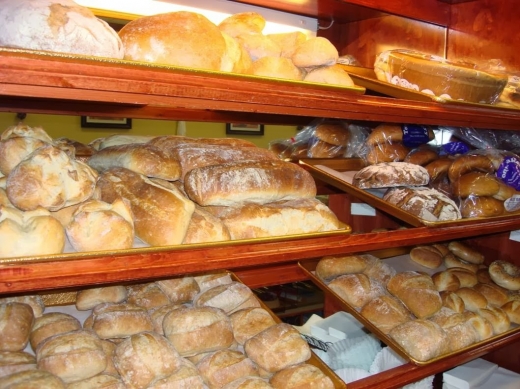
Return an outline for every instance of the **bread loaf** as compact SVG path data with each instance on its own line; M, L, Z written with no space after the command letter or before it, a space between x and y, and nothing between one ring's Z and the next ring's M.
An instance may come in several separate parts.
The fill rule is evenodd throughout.
M0 377L0 387L11 389L38 389L42 388L49 389L65 389L66 387L64 382L60 378L53 374L44 370L27 370L25 371L21 371L4 377Z
M120 303L126 300L128 292L125 286L121 285L116 285L110 286L83 289L78 291L76 295L75 305L78 310L83 311L93 309L98 305L104 303Z
M201 206L214 205L230 206L240 204L245 202L263 204L276 201L303 198L313 198L316 194L316 186L311 174L296 164L283 161L238 161L212 166L208 166L192 170L185 176L185 190L189 197Z
M228 230L232 240L261 238L322 232L338 230L341 226L335 214L325 205L316 199L305 198L285 201L278 201L265 204L246 203L243 205L223 207L206 207L206 209L221 220Z
M301 68L309 68L321 66L329 66L335 64L339 56L338 51L332 43L327 38L321 37L312 37L301 43L295 50L291 58L292 62L297 66Z
M28 343L34 319L34 314L32 308L26 304L14 302L0 304L0 351L22 351Z
M230 318L233 330L234 338L241 346L249 339L269 327L276 324L276 322L268 311L260 307L252 307L250 308L242 309L231 314Z
M269 381L273 388L278 389L295 389L308 387L310 388L333 389L335 386L331 379L326 375L317 367L308 363L304 363L296 366L292 366L284 369L274 374Z
M148 143L165 151L169 152L180 146L185 146L189 145L201 147L206 146L239 147L237 148L249 147L258 148L253 142L238 138L197 138L175 135L165 135L163 136L159 136L149 140Z
M175 372L164 378L155 380L154 382L147 387L147 389L164 389L173 388L206 389L207 387L202 377L194 364L185 358L181 358L181 365Z
M203 207L196 205L189 224L187 230L186 234L182 243L185 244L190 244L225 241L230 240L231 236L229 231L225 224L218 218L209 212Z
M276 52L255 52L253 48L248 49L251 56L262 56L253 61L249 74L257 76L273 78L279 78L297 81L303 80L304 74L298 67L296 67L290 59L284 57L274 56L281 50L276 44L273 50L270 50ZM251 36L246 35L238 37L242 43L247 36L248 41L249 42L245 42L246 47L251 46ZM270 38L262 37L259 35L257 39L265 40Z
M379 258L369 254L363 254L361 255L335 256L326 256L320 259L320 260L316 266L315 273L323 281L328 282L341 275L356 273L362 273L374 264Z
M111 203L117 198L124 198L130 202L135 224L135 232L137 236L148 244L156 246L181 244L186 234L195 205L180 192L172 187L161 186L142 175L123 168L113 168L100 175L97 185L100 191L102 200Z
M205 357L196 364L198 370L208 384L210 389L218 389L233 381L242 377L253 376L258 375L257 369L253 362L240 351L228 350L219 350Z
M72 315L60 312L49 312L35 319L29 338L31 347L35 351L40 343L49 338L55 335L80 330L82 327L80 321Z
M509 317L505 311L499 307L489 306L479 309L476 313L481 316L490 322L493 328L494 335L498 335L510 329L511 323Z
M482 253L462 242L458 241L451 241L448 245L448 249L455 255L460 258L468 262L476 264L482 264L484 261L484 257Z
M194 278L199 287L201 292L202 292L216 286L220 285L229 284L233 281L229 273L225 272L218 272L216 273L211 273L195 276Z
M67 385L67 389L91 389L95 388L110 389L125 389L126 387L121 379L117 376L109 374L100 374L93 377L71 383Z
M370 278L364 274L348 274L337 277L328 284L329 288L336 293L351 306L357 309L361 309L365 304L372 300L385 294L386 292L384 287L381 283Z
M181 277L154 281L159 287L166 295L172 303L179 304L191 302L200 291L200 288L196 281L194 277L185 276Z
M308 150L306 155L310 158L329 158L342 157L346 150L346 146L339 146L331 144L317 138L310 138Z
M435 269L441 266L443 262L443 257L441 253L437 250L431 246L418 246L413 248L410 252L410 259L418 264L430 269Z
M149 309L148 312L153 324L153 331L159 334L164 335L163 324L164 317L173 310L181 308L187 306L184 304L179 304L172 303Z
M142 144L147 143L155 138L154 136L133 135L113 134L108 136L96 139L88 144L95 150L98 151L108 147L115 146L130 144Z
M194 307L205 307L203 306L219 308L229 315L242 307L244 303L251 299L256 299L256 298L250 288L239 282L233 281L231 283L214 287L202 292L194 298L193 303ZM256 306L259 306L258 301Z
M394 142L392 143L383 143L377 144L373 146L367 146L365 158L368 164L372 165L382 163L401 162L405 163L404 160L410 151L410 149L399 142Z
M428 174L424 168L418 165L402 162L389 162L385 163L380 163L364 167L354 174L352 185L362 189L381 188L399 186L423 186L428 184L429 178Z
M153 330L153 324L146 309L134 304L124 303L103 303L96 306L92 312L92 328L97 335L102 339L118 339L125 338L137 333Z
M404 306L400 300L389 295L382 295L366 303L362 308L360 312L363 317L364 317L383 333L387 334L396 326L405 322L413 319L413 316L408 309Z
M157 283L151 281L151 283L128 285L128 291L127 302L144 308L148 310L169 304L170 300L163 290L161 289Z
M150 144L133 143L129 144L106 147L98 151L88 159L88 164L97 171L102 172L113 167L123 167L148 177L153 177L173 181L181 178L181 167L177 158L173 157L168 153Z
M0 351L0 383L3 376L4 377L18 372L29 370L33 370L37 368L36 364L36 360L35 356L27 352L21 351Z
M262 33L266 25L266 21L262 15L256 12L242 12L238 13L235 13L222 20L218 25L219 30L224 32L233 37L243 34L258 34Z

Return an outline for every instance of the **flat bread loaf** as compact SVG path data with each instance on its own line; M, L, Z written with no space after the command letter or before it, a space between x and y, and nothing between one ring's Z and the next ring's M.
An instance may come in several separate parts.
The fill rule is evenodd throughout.
M354 175L352 184L357 187L363 189L392 187L399 186L423 186L428 184L429 180L428 172L421 166L404 162L383 162L367 166L361 169Z

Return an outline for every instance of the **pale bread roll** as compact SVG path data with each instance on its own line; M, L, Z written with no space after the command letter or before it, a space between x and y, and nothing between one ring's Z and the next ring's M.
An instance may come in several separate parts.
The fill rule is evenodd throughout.
M479 340L479 336L477 332L469 322L468 322L463 314L452 311L446 308L442 308L438 313L433 316L430 320L440 325L446 333L450 351L456 351L469 346ZM440 316L440 320L437 320L437 316Z
M440 294L442 302L443 307L448 308L455 312L459 313L463 313L465 310L465 306L464 302L460 296L453 291L449 291L441 291Z
M202 292L213 287L220 285L229 284L233 281L229 273L223 272L225 273L212 273L195 276L194 278L199 287L200 291Z
M356 273L362 273L374 264L379 258L369 254L362 254L360 255L334 256L326 256L320 259L315 269L316 275L323 281L327 282L341 275Z
M185 357L188 357L207 352L215 351L228 348L232 345L234 340L232 327L230 319L221 309L212 307L186 307L171 311L163 318L163 325L164 335L169 339L180 354Z
M478 281L475 273L465 268L456 267L452 267L445 270L455 275L456 275L459 280L460 284L460 287L472 287L476 285Z
M171 186L167 187L157 184L157 181L152 181L144 176L123 168L113 168L100 175L97 186L101 194L101 200L111 203L117 198L125 198L130 202L135 224L135 233L140 239L149 244L155 246L181 244L185 236L190 220L195 208L194 204L175 188Z
M130 285L127 287L128 291L127 302L144 308L148 310L150 309L157 308L164 305L170 304L169 298L164 291L160 288L158 284L154 282L151 283Z
M231 239L230 232L224 223L220 219L213 215L204 208L196 205L193 213L185 236L182 244L192 244L210 242L226 241Z
M478 292L476 289L467 287L462 287L454 292L464 301L465 309L476 313L479 309L486 308L488 304L487 300L482 293Z
M182 358L167 338L153 332L144 332L133 335L116 346L114 357L114 364L124 383L128 386L135 388L146 388L156 380L168 376L176 371L182 364Z
M307 73L303 79L303 81L323 84L336 85L347 87L352 87L355 85L353 81L346 71L339 65L334 64L329 66L324 66L313 69Z
M453 272L440 271L432 275L432 279L436 287L439 292L446 291L455 291L460 288L461 284L459 279Z
M266 34L269 38L280 46L281 50L281 57L291 58L298 46L303 43L307 40L307 36L303 32L299 31L292 31L294 32L289 32Z
M34 314L32 308L27 304L15 302L5 303L0 304L0 351L22 351L28 344L32 326L34 322Z
M176 278L154 281L167 296L172 303L179 304L191 302L200 291L200 288L196 281L194 277L186 276Z
M153 324L154 332L164 336L163 323L164 317L170 312L177 309L187 306L183 304L171 304L163 305L155 308L149 309L148 312Z
M214 287L203 292L193 298L193 305L196 307L201 307L205 306L218 308L223 310L228 315L236 311L248 300L255 296L249 287L239 282L233 281L231 283Z
M221 21L218 25L219 30L224 32L228 34L233 37L242 34L253 33L260 34L265 27L266 21L262 15L256 12L243 12L239 13L235 13L227 17Z
M45 303L40 295L34 294L36 295L28 295L12 296L4 297L0 298L0 304L5 303L15 302L27 304L31 306L35 318L39 317L44 313L45 309Z
M253 362L245 355L241 351L227 350L219 350L201 359L196 365L200 373L204 378L205 382L207 382L210 389L216 389L221 388L227 384L241 377L254 376L258 374L257 369Z
M507 314L509 318L511 323L520 324L520 301L516 300L513 300L506 303L501 307L503 311Z
M443 262L443 257L441 253L433 247L429 246L415 246L410 252L410 259L416 263L427 268L431 269L435 269L441 266Z
M484 318L490 322L493 328L494 335L498 335L510 329L511 323L509 317L505 311L499 307L489 306L485 308L478 309L476 313Z
M221 389L272 389L272 385L271 385L264 379L260 377L256 376L251 376L247 377L242 377L226 385Z
M316 184L310 173L294 163L282 161L237 161L211 166L207 166L191 170L185 177L185 190L189 197L201 206L214 205L230 206L240 204L245 202L263 204L283 200L291 200L299 198L314 198L316 194Z
M363 274L346 274L338 277L331 281L328 285L329 288L350 305L356 309L360 309L371 300L384 295L386 291L383 285L379 282Z
M244 345L245 354L262 369L270 373L274 373L290 366L297 365L306 361L311 357L311 351L309 346L294 327L285 323L279 323L264 330L248 340Z
M104 303L120 303L126 300L128 292L125 286L121 285L109 286L83 289L78 291L76 295L75 305L78 310L83 311L93 309L98 305Z
M48 338L38 345L36 352L37 362L39 369L46 370L58 376L66 383L68 383L92 377L102 372L106 368L107 362L107 358L103 350L100 340L93 332L85 330L79 330L56 335Z
M118 376L119 374L117 371L113 362L113 357L115 352L116 344L113 342L109 340L100 339L102 347L104 352L107 357L107 365L105 369L101 374L105 374L114 376Z
M367 267L363 273L372 279L377 281L386 286L389 280L396 274L396 270L384 260L377 259L377 260L373 262L371 266Z
M260 59L267 57L280 57L281 53L281 47L267 36L260 33L244 33L235 36L240 45L244 48L249 55L253 63L253 68L255 62Z
M181 358L181 366L173 373L165 378L155 380L154 382L147 387L147 389L166 389L173 388L206 389L207 387L202 376L200 374L195 365L186 358Z
M298 46L291 57L291 59L295 65L301 68L305 68L321 66L329 66L335 64L339 56L338 50L334 46L327 38L321 37L312 37L307 40Z
M375 327L385 334L388 334L394 327L407 321L413 319L413 316L409 310L404 306L400 300L389 295L382 295L366 303L361 309L360 314L371 322Z
M7 179L6 190L9 200L18 208L22 210L32 210L42 207L52 211L83 202L93 195L97 177L97 173L89 166L79 161L72 159L63 151L51 145L47 145L38 148L12 170Z
M4 377L0 377L0 387L11 389L39 389L43 388L48 389L65 389L66 387L64 382L60 378L53 374L44 370L34 370L29 370L21 371Z
M207 207L206 209L221 220L228 230L232 240L260 238L299 234L332 231L340 229L341 225L335 214L325 205L316 199L309 198L284 201L278 201L265 204L256 204L248 203L244 205L223 207Z
M5 206L0 205L0 235L2 242L0 246L0 258L28 256L37 256L49 254L57 254L63 252L65 245L66 237L64 228L59 221L51 216L50 212L45 209L40 207L33 210L24 212L13 207Z
M123 47L117 34L108 23L96 17L89 8L79 5L70 0L42 0L38 1L24 0L4 2L0 12L0 20L3 26L3 32L0 38L0 46L78 54L114 58L123 59Z
M226 33L222 31L222 36L224 37L226 44L226 51L222 59L221 70L226 72L230 72L244 74L249 74L252 66L253 62L249 54L243 46L239 44L236 38L232 37Z
M162 150L150 144L133 143L129 144L106 147L98 151L88 159L88 165L100 172L105 171L113 167L122 167L144 175L148 177L153 177L173 181L179 179L181 175L181 167L178 160Z
M335 387L331 379L326 375L317 367L308 363L305 363L294 366L288 367L274 374L269 381L273 388L278 389L292 389L307 388L334 389Z
M103 201L91 199L81 204L74 212L70 221L65 230L69 241L73 248L78 252L89 251L128 249L133 247L134 237L134 223L133 216L129 202L118 197L112 204Z
M66 389L93 389L97 388L104 389L126 389L126 387L121 379L117 376L109 374L101 374L90 378L68 384Z
M0 378L22 371L33 370L37 368L36 364L36 360L35 356L27 352L23 351L0 351Z
M272 54L268 56L262 56L254 61L250 70L250 74L258 76L273 78L279 78L293 80L297 81L302 80L304 76L301 70L293 64L291 60L285 57L275 56Z
M467 321L474 329L478 335L478 341L482 341L489 338L493 336L494 332L492 324L486 319L482 316L474 312L466 310L466 311L462 312L465 317Z
M254 307L250 308L242 309L233 313L229 316L231 321L234 337L237 342L242 345L249 339L269 327L276 324L276 322L268 311L260 307Z
M35 319L29 338L31 348L35 351L40 343L49 338L56 335L68 332L80 330L82 326L79 320L70 314L59 312L49 312Z
M354 175L352 184L357 187L363 189L380 188L409 185L410 186L418 186L427 185L429 178L427 171L421 166L403 162L387 162L385 163L379 163L362 168Z
M226 42L217 26L200 13L180 11L141 17L126 24L119 32L125 51L124 58L131 60L213 70L220 70L223 57L226 51Z
M123 303L103 303L96 306L92 312L92 330L102 339L117 339L126 338L137 333L153 330L153 324L146 309L135 304Z

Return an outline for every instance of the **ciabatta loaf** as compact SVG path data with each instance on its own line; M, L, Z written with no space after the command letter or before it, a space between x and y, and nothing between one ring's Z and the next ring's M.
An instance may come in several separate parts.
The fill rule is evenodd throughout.
M277 161L239 161L193 169L186 176L184 182L185 191L192 200L202 206L213 205L229 206L250 203L264 204L281 200L291 200L303 198L314 198L316 194L316 186L313 178L307 171L295 164L288 162L276 160Z

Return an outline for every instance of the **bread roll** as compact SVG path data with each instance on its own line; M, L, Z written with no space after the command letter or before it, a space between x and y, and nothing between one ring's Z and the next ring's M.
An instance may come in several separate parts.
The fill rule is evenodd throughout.
M195 205L180 192L172 187L161 186L142 175L123 168L113 168L100 175L97 185L100 191L102 200L111 203L117 198L125 198L130 202L135 224L135 232L138 237L147 243L155 246L180 244L184 239Z
M365 304L372 300L385 294L385 288L381 283L370 278L364 274L348 274L337 277L328 284L328 287L338 295L341 299L345 300L348 304L357 309L361 309Z
M303 81L307 82L311 82L323 84L336 85L347 87L352 87L355 85L353 81L346 71L339 65L333 64L335 65L324 66L318 67L311 70L307 73L303 79Z
M279 33L267 34L268 37L277 44L281 49L281 57L291 58L298 46L307 40L307 36L303 32L299 31L294 31L290 32L285 32Z
M388 334L394 327L407 321L413 319L413 315L408 310L398 299L388 295L382 295L370 301L363 306L360 312L362 316L368 320L384 334Z
M479 283L492 284L494 283L491 278L489 274L488 267L484 267L477 270L476 274L477 276L477 280Z
M509 301L502 306L502 310L506 313L509 318L510 322L516 324L520 324L520 301L516 300L512 300L514 301Z
M229 231L225 224L218 218L202 207L196 205L193 213L185 236L182 244L191 244L213 242L226 241L232 239Z
M43 388L48 389L65 389L66 387L64 382L60 378L53 374L44 370L27 370L25 371L21 371L4 377L0 377L0 387L8 389L39 389Z
M93 309L98 305L104 303L120 303L126 300L128 292L125 286L121 285L109 286L83 289L78 291L76 295L75 305L78 310L83 311Z
M34 314L32 308L26 304L15 302L10 303L4 303L0 304L0 351L21 351L27 346L34 320Z
M463 199L460 204L460 210L463 218L486 217L491 217L503 215L505 213L504 202L493 197L481 196L470 196L470 197Z
M451 183L455 183L461 176L469 172L474 171L478 171L486 173L494 173L495 169L492 162L489 157L485 155L477 154L466 154L455 158L449 168L448 177Z
M454 159L450 157L441 157L429 163L424 166L428 173L430 177L430 181L431 183L440 181L444 179L447 179L449 168Z
M77 381L92 377L102 372L106 368L107 362L107 358L103 350L100 340L93 332L84 330L79 330L60 334L48 338L38 345L36 352L37 362L39 369L46 370L58 376L66 383Z
M389 336L413 358L419 361L424 362L437 357L449 351L446 332L437 324L428 320L415 319L404 323L394 328L390 331Z
M316 186L311 174L296 164L283 161L238 161L212 166L208 166L192 170L185 176L185 190L189 197L201 206L214 205L230 206L240 204L245 202L262 204L282 200L291 200L301 198L314 198L316 194Z
M47 145L38 148L12 170L7 179L6 190L9 200L18 208L25 211L34 210L40 207L53 211L72 205L80 203L90 198L93 194L97 177L97 173L87 165L79 161L71 159L65 152L51 145Z
M401 162L389 162L385 163L380 163L368 166L361 169L354 175L352 184L357 187L362 189L381 188L399 186L423 186L427 184L429 180L426 170L422 166Z
M46 339L55 335L80 330L82 327L80 321L70 314L59 312L49 312L35 319L29 338L31 347L35 351L40 343Z
M242 12L240 13L235 13L222 20L218 25L219 30L224 32L233 37L242 34L261 34L266 25L266 21L262 15L256 12Z
M180 354L185 357L188 357L203 353L225 349L232 345L234 339L232 327L230 319L221 309L212 307L187 307L174 310L169 313L164 317L163 324L164 335L169 339Z
M441 291L440 294L442 302L443 307L449 308L453 311L458 313L462 313L465 311L465 307L464 300L458 295L453 291L449 291Z
M480 309L485 308L489 305L488 304L487 300L482 293L478 292L476 289L465 287L463 287L454 292L463 300L466 310L476 312Z
M255 296L249 287L239 282L234 281L228 284L216 286L201 293L194 298L193 303L194 307L201 307L205 306L218 308L223 310L228 315L234 312L238 309L249 299Z
M455 291L460 288L460 281L458 277L454 273L445 271L440 271L432 275L432 279L436 287L439 292L444 291Z
M463 313L467 321L474 329L478 335L478 341L482 341L487 339L493 336L493 327L489 321L482 316L474 312L466 310Z
M481 316L490 322L493 328L494 335L497 335L503 333L510 329L511 323L509 317L505 311L499 307L491 306L487 306L486 308L482 308L477 311L477 314Z
M368 164L372 165L381 163L398 162L403 162L410 150L409 148L398 142L391 143L382 143L372 146L368 146L366 153L365 158Z
M112 375L108 374L101 374L96 376L79 381L71 383L67 385L67 389L97 389L95 388L104 389L125 389L126 387L121 379L117 376Z
M343 147L347 146L350 140L351 136L349 128L340 123L332 123L324 122L317 125L314 131L314 136L319 139L330 144Z
M457 351L471 345L479 340L479 335L472 325L468 322L463 314L454 312L447 308L443 308L436 314L430 320L440 325L445 332L446 333L450 351Z
M297 81L303 80L304 75L300 69L294 65L290 59L274 55L279 52L279 47L275 46L276 53L274 52L268 52L264 55L253 61L250 71L251 75L273 78L279 78ZM251 47L248 52L252 57L264 54L265 53L255 53ZM240 36L242 42L244 40L245 36ZM249 35L249 39L251 39Z
M425 166L438 159L439 157L438 153L435 149L428 147L420 147L410 151L405 158L403 162L411 163L423 166Z
M500 187L499 180L496 176L489 174L476 171L472 171L458 177L453 183L452 186L453 194L458 197L465 198L472 196L492 196L499 192Z
M115 352L116 344L110 340L106 340L100 339L103 351L107 357L107 365L105 369L101 374L106 374L116 376L120 375L117 371L113 362L113 357Z
M222 389L272 389L272 386L264 379L260 377L256 376L250 376L248 377L242 377L225 385Z
M200 288L196 281L194 277L186 276L181 277L154 281L159 287L166 295L172 303L179 304L191 302L200 291Z
M307 154L309 158L329 158L342 157L346 151L346 147L342 146L339 146L328 143L316 138L311 138L308 149Z
M195 276L194 278L201 292L202 292L216 286L220 285L229 284L233 281L229 273L225 272L218 272L216 273L212 273Z
M146 388L156 380L166 377L175 372L181 365L182 358L170 342L164 336L151 332L144 332L133 335L121 343L117 345L114 356L114 364L124 383L128 386L135 388Z
M245 354L262 369L270 373L274 373L288 367L300 364L308 360L311 356L311 351L309 346L296 329L290 325L285 323L280 323L267 328L250 339L244 345Z
M212 70L221 70L222 59L226 51L226 45L225 40L217 27L202 14L184 11L179 11L142 17L127 23L119 32L125 51L124 59Z
M36 364L36 360L35 356L27 352L21 351L0 351L0 381L3 377L19 372L29 370L33 370L37 368Z
M371 254L362 254L360 255L336 256L326 256L320 259L315 269L316 275L323 281L328 282L341 275L356 273L362 273L370 267L379 259Z
M78 54L123 59L123 47L117 34L109 24L95 16L89 8L79 5L70 0L48 0L35 2L28 0L6 2L0 11L0 20L4 27L0 42L0 46L26 49Z
M206 209L221 220L229 231L231 240L261 238L322 232L338 230L341 226L335 214L325 205L317 199L306 198L286 201L279 201L263 204L247 203L243 205L224 207L207 207Z
M242 345L249 339L269 327L276 324L276 322L268 311L260 307L252 307L250 308L242 309L233 313L229 316L231 321L234 337L237 342Z
M221 33L224 38L226 43L226 51L222 59L221 67L221 71L228 72L238 73L243 74L250 74L253 63L249 54L242 45L240 45L237 39L231 36L224 32Z
M326 375L317 367L310 364L305 363L299 365L286 368L274 374L269 381L273 388L278 389L295 389L308 387L309 388L333 389L335 386L331 379Z
M292 62L298 67L303 68L308 68L322 66L329 66L335 64L339 56L338 51L328 39L323 37L312 37L301 43L295 50L291 58Z
M179 304L171 303L170 304L164 305L157 307L149 309L148 312L153 324L154 332L159 334L164 335L163 324L164 317L170 312L177 309L187 306L183 304Z
M0 298L0 304L14 302L22 303L27 304L32 308L35 319L41 316L45 310L45 304L41 296L37 294L34 295L26 295L12 296L4 297Z
M181 357L181 365L175 372L164 378L155 380L154 382L147 387L147 389L165 389L174 388L205 389L207 388L202 377L194 364L187 359Z
M450 253L445 256L444 257L444 263L447 268L453 268L453 267L466 269L474 273L476 273L479 267L479 265L465 261L461 259L455 255L451 253Z
M127 302L144 308L148 310L169 304L170 300L163 290L161 289L157 283L152 282L152 283L129 285L128 288L128 293Z
M459 241L451 241L448 245L448 249L455 255L465 261L476 264L482 264L484 261L484 256L478 251L471 247L466 244Z
M431 269L435 269L441 266L443 262L443 256L434 248L430 246L418 246L413 248L410 252L410 259L416 263L427 268Z
M478 281L475 272L472 271L464 268L456 267L451 267L453 268L449 268L445 271L452 273L458 277L460 283L460 287L472 287L476 285Z
M242 353L238 351L230 350L219 350L205 357L196 364L197 368L208 384L210 389L214 389L221 388L227 384L241 377L254 376L258 374L257 370L253 362Z
M364 143L368 146L373 146L379 144L387 143L390 144L403 141L403 133L402 126L399 124L382 123L374 128L370 133L366 139Z
M260 33L244 33L235 36L240 45L246 50L253 62L253 69L257 61L267 57L274 58L281 58L281 47L267 36ZM290 63L296 70L297 68L289 59L283 58L288 64Z
M509 300L507 290L495 284L477 283L473 288L481 293L486 299L489 305L493 306L500 307L507 303Z
M92 313L93 319L92 328L97 335L102 339L119 339L127 337L137 333L153 330L153 324L146 309L134 304L124 303L103 303L98 305L94 308Z

